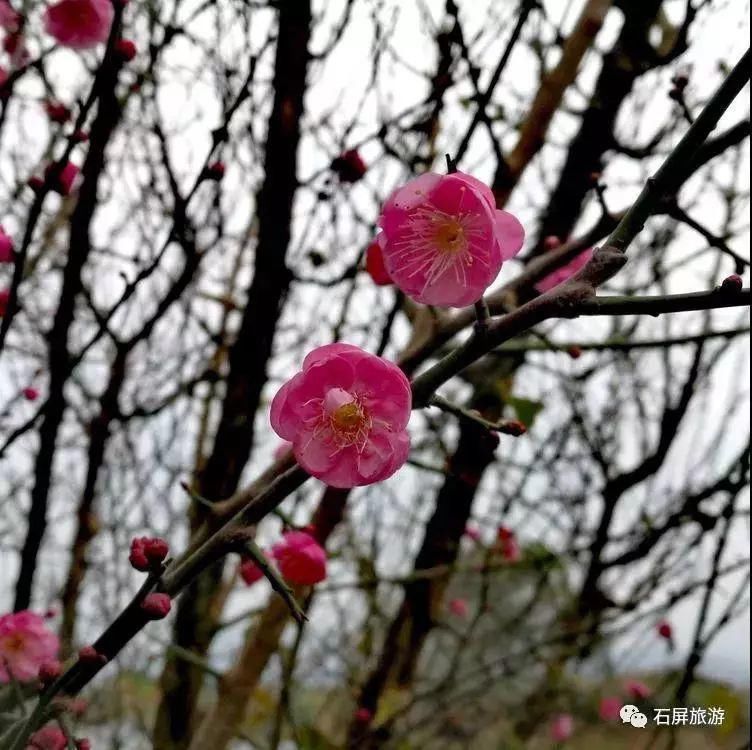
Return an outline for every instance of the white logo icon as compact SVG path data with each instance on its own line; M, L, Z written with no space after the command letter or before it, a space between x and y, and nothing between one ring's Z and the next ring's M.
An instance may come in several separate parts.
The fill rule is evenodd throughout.
M647 723L647 718L645 714L641 713L637 707L631 704L625 704L620 710L620 716L623 723L629 723L633 726L639 728L645 727Z

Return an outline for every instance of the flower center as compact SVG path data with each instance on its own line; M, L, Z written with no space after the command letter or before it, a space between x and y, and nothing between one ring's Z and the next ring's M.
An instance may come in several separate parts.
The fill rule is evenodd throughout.
M440 251L451 253L461 252L466 249L466 244L463 226L455 217L440 223L436 230L436 243Z
M371 420L363 406L357 398L344 389L338 388L332 388L326 394L323 401L324 415L328 422L328 426L335 443L340 447L356 444L364 444L371 429Z

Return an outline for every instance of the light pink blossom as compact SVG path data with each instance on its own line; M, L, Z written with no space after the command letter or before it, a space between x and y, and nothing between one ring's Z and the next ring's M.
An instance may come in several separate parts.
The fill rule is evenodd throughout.
M302 371L282 386L272 401L270 413L271 426L279 436L292 442L296 460L307 472L333 487L346 488L371 484L388 478L404 464L409 452L410 441L406 428L410 414L412 397L408 379L396 365L348 344L337 343L316 348L304 359Z
M14 260L14 246L12 238L5 232L4 228L0 224L0 263L12 263Z
M490 189L472 176L458 172L447 175L426 173L396 190L385 203L379 221L382 231L378 237L382 250L387 271L396 285L407 295L419 302L446 307L463 307L478 301L498 274L503 262L515 256L522 246L525 232L518 220L510 213L496 209L493 195Z
M553 271L541 279L534 285L537 290L542 293L547 291L557 286L567 280L583 267L592 257L593 249L588 248L561 267Z
M10 672L14 679L23 682L35 679L42 664L56 658L59 648L59 638L46 626L44 618L28 610L0 616L0 683L10 682Z
M7 0L0 0L0 27L8 31L13 32L18 28L20 17L19 13L13 9Z
M326 576L326 552L310 534L302 531L289 531L283 535L282 540L272 547L272 552L281 573L288 582L298 585L312 585L324 580Z
M32 734L26 747L26 750L66 750L68 743L65 735L61 728L53 724L48 724Z
M454 615L461 618L466 618L469 612L468 602L462 598L451 599L448 605L449 611Z
M637 700L642 700L649 697L652 693L651 688L646 684L640 681L634 680L630 680L625 683L625 690L630 697Z
M61 1L49 7L45 14L45 29L59 44L75 49L85 49L93 47L107 40L113 18L113 7L110 0L59 0Z
M599 715L602 720L607 721L617 721L620 717L620 711L623 704L621 698L614 696L602 698L599 704Z
M574 722L573 718L570 714L564 713L558 715L553 718L550 727L550 733L551 737L554 741L559 743L567 741L572 735L574 731Z

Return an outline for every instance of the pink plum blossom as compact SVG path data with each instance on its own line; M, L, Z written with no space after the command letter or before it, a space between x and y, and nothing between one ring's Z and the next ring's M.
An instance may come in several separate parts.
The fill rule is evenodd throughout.
M621 698L614 696L602 698L599 704L599 715L602 720L607 721L617 721L620 717L620 711L623 704Z
M386 268L381 247L378 241L374 241L368 247L366 253L366 270L376 285L383 286L392 284L392 280L387 271Z
M11 32L15 31L18 27L20 19L19 13L12 8L8 0L0 0L0 27Z
M573 718L570 714L564 713L558 715L553 718L550 727L550 733L551 737L555 742L560 743L567 741L572 735L574 731L574 722Z
M583 267L592 258L593 248L588 248L564 265L548 274L535 284L535 289L542 293L547 291L557 286L567 280Z
M461 618L466 618L469 612L468 602L462 598L451 599L448 605L449 611L454 615Z
M651 688L643 682L636 680L630 680L625 683L625 690L630 697L637 700L642 700L649 697L652 693Z
M12 263L14 260L14 246L12 238L5 232L4 228L0 224L0 263Z
M281 573L288 582L298 585L312 585L324 580L326 576L326 552L310 534L302 531L289 531L283 535L282 540L272 547L272 552Z
M45 30L61 45L75 49L85 49L93 47L107 40L114 15L112 2L108 0L59 0L61 1L49 7L45 14Z
M61 728L53 724L48 724L32 734L26 747L26 750L65 750L68 746L67 738Z
M23 610L18 612L0 616L0 683L8 683L11 678L10 672L14 679L23 682L35 679L42 664L56 658L59 648L59 639L47 626L43 617L28 610Z
M463 307L477 302L497 276L503 262L515 256L523 245L524 229L512 214L496 209L493 194L487 186L468 174L456 172L448 175L426 173L396 190L385 203L379 221L382 231L378 236L387 271L397 286L406 294L418 302L446 307Z
M272 401L270 413L271 426L280 437L291 442L297 462L313 476L333 487L346 488L371 484L388 478L404 464L409 452L410 442L406 427L410 416L412 396L408 379L396 365L349 344L337 343L320 347L310 352L304 361L302 371L282 386Z

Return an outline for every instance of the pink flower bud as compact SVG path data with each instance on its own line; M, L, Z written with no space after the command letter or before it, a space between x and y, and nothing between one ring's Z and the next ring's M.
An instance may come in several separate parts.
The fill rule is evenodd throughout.
M657 627L657 631L660 637L669 640L672 638L673 632L671 624L667 620L662 620Z
M257 566L253 560L246 560L240 564L238 571L240 576L247 586L251 586L264 577L263 571Z
M272 548L272 553L284 578L291 583L298 585L312 585L324 580L327 574L326 565L326 552L311 535L301 531L291 531L284 534L282 540Z
M157 620L162 619L168 615L171 609L171 600L169 595L165 593L158 593L154 592L147 595L141 603L141 608L150 620Z
M550 251L555 249L561 246L561 240L557 237L553 235L550 235L545 238L543 243L545 250Z
M126 39L118 39L115 45L115 51L120 58L126 62L132 61L135 57L137 53L137 49L135 44L132 40Z
M31 386L28 386L23 389L22 394L25 400L33 402L39 397L39 390Z
M462 598L451 599L448 605L449 611L454 615L461 618L466 618L468 614L469 610L468 604L466 600Z
M44 181L40 176L34 175L28 178L27 184L30 188L36 192L42 189L44 185Z
M52 182L51 188L62 196L66 196L70 194L79 172L79 168L70 161L64 165L62 169ZM45 170L48 177L52 169L52 164Z
M743 287L743 282L741 276L737 274L732 274L723 280L721 287L722 291L735 294L739 293Z
M164 539L157 537L153 538L145 538L143 542L143 548L145 556L152 565L157 565L163 562L166 558L169 552L169 545Z
M602 720L607 721L617 721L620 717L620 712L622 705L621 698L613 696L615 697L604 697L599 704L599 715Z
M12 238L5 232L4 228L0 224L0 263L11 263L15 261L14 250L14 246Z
M134 538L131 543L129 557L129 561L132 567L138 571L145 572L150 569L150 562L145 553L144 544L147 538L143 537L141 538Z
M374 241L368 247L366 253L366 270L375 284L381 286L389 285L393 283L386 269L381 248L378 241Z
M81 648L78 653L78 657L81 663L86 664L95 665L105 664L107 661L107 657L103 654L99 653L93 645L88 645Z
M634 680L630 680L625 683L625 690L630 697L636 700L642 700L650 696L652 692L649 686L640 681Z
M91 743L89 739L85 738L80 738L75 740L76 750L91 750Z
M62 674L62 665L58 660L54 659L43 663L39 666L38 678L43 685L47 685L55 681Z
M66 750L68 745L66 735L60 727L53 724L49 724L34 732L28 739L28 744L25 750Z
M574 722L573 717L569 714L561 714L554 717L550 726L550 734L552 739L556 742L565 742L571 737L574 731Z

